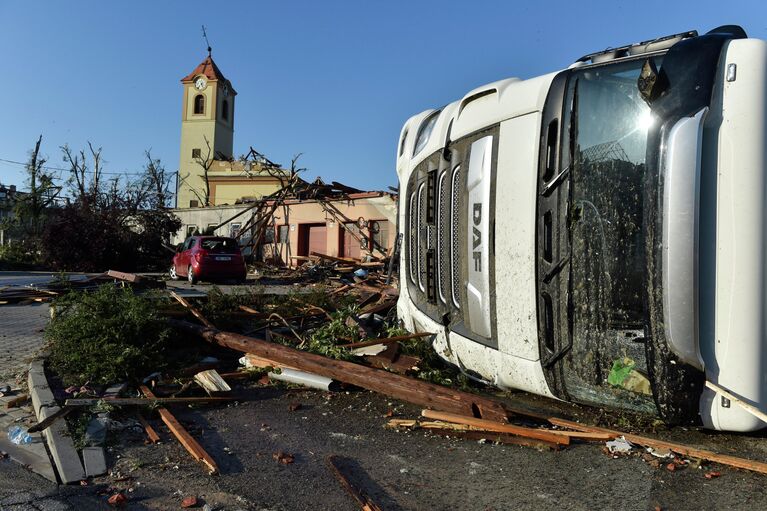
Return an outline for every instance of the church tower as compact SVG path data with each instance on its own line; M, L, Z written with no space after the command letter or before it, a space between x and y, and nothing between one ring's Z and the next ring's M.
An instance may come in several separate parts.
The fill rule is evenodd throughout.
M178 208L199 207L204 206L205 190L205 182L202 176L204 170L200 162L231 159L233 154L234 112L236 92L212 59L209 48L208 56L188 75L181 79L183 87L183 100L180 157L177 185L176 203Z

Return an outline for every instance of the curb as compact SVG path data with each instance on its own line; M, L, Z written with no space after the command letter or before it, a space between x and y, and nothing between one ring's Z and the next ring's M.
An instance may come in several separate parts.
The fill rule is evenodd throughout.
M60 479L65 484L78 482L85 479L85 472L77 451L67 429L65 421L61 420L55 422L43 432ZM57 404L51 391L45 373L42 359L36 359L30 365L28 376L28 385L34 411L39 422L43 420L60 409Z

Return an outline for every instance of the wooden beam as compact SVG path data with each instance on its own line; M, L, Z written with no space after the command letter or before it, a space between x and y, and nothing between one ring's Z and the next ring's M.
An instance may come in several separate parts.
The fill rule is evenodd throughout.
M272 361L275 366L283 365L351 384L421 406L464 415L477 415L499 421L505 421L510 413L501 402L488 398L429 383L425 381L403 376L345 361L332 359L263 340L234 333L201 327L185 321L168 320L169 324L181 331L198 336L211 343L254 355Z
M555 443L562 445L569 445L570 441L570 437L565 435L560 435L550 430L537 429L496 422L490 420L482 419L451 413L441 412L433 410L421 410L424 417L455 423L470 425L485 431L510 434Z
M357 264L361 262L356 259L332 256L317 252L311 251L310 255L314 256L331 261L345 263Z
M458 431L439 429L432 429L431 433L452 438L462 438L476 441L485 440L489 442L510 445L517 445L539 449L561 450L562 444L531 439L509 434L483 431Z
M105 274L109 277L133 283L137 283L142 280L140 276L132 273L127 273L114 270L110 270Z
M174 404L219 404L232 401L232 397L162 397L158 398L85 398L69 399L65 400L65 406L70 407L75 407L92 406L101 403L106 403L117 406L150 406Z
M762 421L762 422L767 423L767 414L750 404L744 401L740 398L734 395L723 388L709 381L705 381L706 388L707 387L731 401L734 402L742 408Z
M157 410L161 418L171 432L176 438L186 449L191 454L194 459L202 463L211 475L217 474L219 470L215 462L205 450L201 446L166 408L160 406ZM142 385L138 388L148 399L158 399L146 385Z
M179 295L174 291L170 291L170 295L180 303L186 308L199 320L207 327L212 328L216 327L211 323L195 308L190 305L189 302Z
M351 484L351 483L341 471L337 462L336 456L331 455L326 458L327 464L331 471L342 486L354 499L363 511L382 511L380 507L365 494L360 490Z
M137 411L136 415L139 421L142 425L151 443L157 443L161 440L159 435L156 431L141 413Z
M7 410L8 409L18 407L29 399L28 394L21 394L14 397L7 401L5 406Z
M341 345L340 347L353 349L354 348L358 348L371 346L379 344L387 345L401 341L404 341L436 335L432 333L424 332L422 333L408 334L408 335L385 338L381 338Z
M577 422L556 418L550 418L549 422L554 425L582 431L610 433L618 436L622 436L627 440L635 444L659 450L670 450L683 456L707 460L713 462L763 474L767 474L767 463L718 453L713 451L703 450L680 444L599 427L585 425Z
M59 419L64 417L76 409L72 407L63 406L59 410L48 416L42 421L28 429L28 433L33 433L42 431L46 429Z

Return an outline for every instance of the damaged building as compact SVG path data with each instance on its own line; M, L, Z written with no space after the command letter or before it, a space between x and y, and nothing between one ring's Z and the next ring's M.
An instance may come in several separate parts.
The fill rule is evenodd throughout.
M237 238L245 253L257 260L292 266L299 265L314 252L331 256L357 259L386 257L393 246L396 235L396 195L388 192L360 190L334 182L328 185L318 177L313 183L301 179L296 171L283 168L252 148L246 156L235 160L233 154L234 112L236 91L209 55L194 70L182 79L183 93L181 148L174 213L182 220L183 227L171 240L173 244L181 244L188 235L203 233Z

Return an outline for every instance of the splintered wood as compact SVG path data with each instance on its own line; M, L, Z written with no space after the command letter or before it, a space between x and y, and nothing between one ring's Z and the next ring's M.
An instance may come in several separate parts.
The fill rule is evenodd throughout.
M333 455L326 457L326 462L331 471L342 486L354 499L363 511L381 511L381 509L369 496L352 484L342 471L337 457Z
M231 388L215 369L209 369L211 370L202 371L194 375L194 380L210 395L225 393L231 392Z
M568 420L550 417L549 422L554 425L587 432L594 432L611 434L617 436L622 436L631 443L655 449L672 451L683 456L705 460L767 475L767 463L762 462L695 448L685 445L618 431L583 424Z
M215 328L213 324L208 321L198 310L190 305L189 302L179 295L174 291L170 291L170 295L175 299L183 306L189 310L196 318L206 326L210 328Z
M211 475L218 474L219 470L217 465L213 459L166 408L160 407L157 410L161 418L171 432L193 457L196 460L203 464ZM142 385L138 388L148 399L158 399L146 385Z

